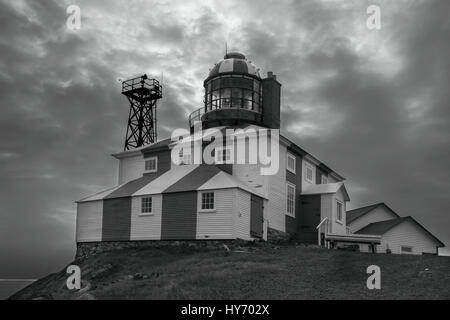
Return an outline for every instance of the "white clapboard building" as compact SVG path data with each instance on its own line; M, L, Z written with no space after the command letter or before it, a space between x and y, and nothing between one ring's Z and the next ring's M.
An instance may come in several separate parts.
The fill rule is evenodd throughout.
M251 149L252 143L262 139L255 133L263 129L280 130L280 107L281 85L270 71L264 79L260 75L258 69L240 53L229 53L211 69L204 83L205 93L204 106L190 115L188 121L190 135L174 142L170 138L112 155L119 161L118 185L77 201L76 242L160 240L217 240L221 239L266 240L276 236L288 236L295 242L316 243L330 247L343 243L355 243L366 249L384 245L384 235L373 231L369 224L377 221L367 220L367 232L362 232L365 225L353 228L348 224L347 207L350 198L345 186L345 179L323 162L300 147L284 136L279 136L278 140L269 140L268 149L277 146L271 153L272 161L277 162L278 170L273 174L261 175L262 164L248 161L263 146L257 144L257 149ZM196 162L193 150L186 148L176 154L179 161L174 161L174 150L181 142L185 145L200 145L202 152L209 149L214 163ZM230 139L212 148L212 141L205 141L205 136L219 132ZM245 148L245 163L238 162L239 145L228 142L243 139ZM415 254L419 246L406 238L403 247L410 246ZM200 142L195 132L199 120L204 134ZM414 224L413 219L403 222L404 226ZM403 227L401 222L393 230Z
M376 247L377 252L386 252L398 254L438 254L438 249L445 245L411 216L401 217L384 203L379 203L348 211L347 214L347 223L351 231L357 234L371 234L381 236L381 244ZM367 244L362 244L359 251L368 252L370 249Z

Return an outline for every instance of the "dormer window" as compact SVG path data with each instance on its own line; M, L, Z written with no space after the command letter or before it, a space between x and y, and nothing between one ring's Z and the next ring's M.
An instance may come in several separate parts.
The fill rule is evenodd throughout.
M157 157L153 157L145 159L145 173L148 173L157 172Z
M328 183L328 179L326 175L321 175L321 184L327 184Z

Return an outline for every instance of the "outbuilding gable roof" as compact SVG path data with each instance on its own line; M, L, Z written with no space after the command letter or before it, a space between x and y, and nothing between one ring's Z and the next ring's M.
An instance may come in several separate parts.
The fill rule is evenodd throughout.
M362 207L351 210L346 211L346 218L347 224L351 223L356 220L380 206L384 206L385 207L396 216L400 217L397 213L384 203L380 202L381 203L378 203Z
M439 246L445 246L443 243L424 227L413 218L409 216L408 217L404 217L393 219L377 222L372 223L364 227L356 232L354 233L361 234L382 235L390 230L395 227L406 221L410 221L433 238L437 242L439 243Z

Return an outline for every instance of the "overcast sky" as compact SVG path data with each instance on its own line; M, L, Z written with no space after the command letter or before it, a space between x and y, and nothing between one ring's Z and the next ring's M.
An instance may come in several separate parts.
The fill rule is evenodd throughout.
M346 178L352 207L384 201L400 214L413 216L445 243L450 244L450 96L450 1L436 1L244 1L42 1L0 0L0 278L36 278L61 268L73 258L74 250L76 200L117 183L117 162L109 155L123 149L129 103L120 93L120 80L143 72L158 77L164 72L164 97L158 108L159 137L168 137L173 129L187 126L187 115L202 105L202 83L211 67L223 57L225 44L243 53L259 67L263 74L273 70L282 84L282 133L316 156ZM66 7L75 3L81 7L81 29L72 31L66 28ZM368 30L366 9L371 4L381 5L381 30Z

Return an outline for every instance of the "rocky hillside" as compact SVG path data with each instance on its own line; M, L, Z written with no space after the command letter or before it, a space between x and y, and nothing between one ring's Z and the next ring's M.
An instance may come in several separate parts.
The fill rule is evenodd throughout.
M15 294L9 299L450 299L450 257L368 254L301 246L275 246L271 245L231 246L218 245L201 247L180 244L158 247L147 247L119 249L83 257L70 264L78 264L82 271L82 288L78 291L69 291L66 287L66 280L68 276L64 270L46 277ZM381 268L381 290L368 290L366 286L366 267L376 264Z

